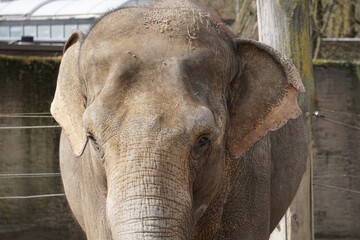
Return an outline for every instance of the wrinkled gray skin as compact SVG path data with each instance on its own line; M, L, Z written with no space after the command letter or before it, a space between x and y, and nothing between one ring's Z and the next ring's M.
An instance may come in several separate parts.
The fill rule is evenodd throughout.
M271 48L254 41L237 39L203 9L187 1L162 1L146 7L122 9L111 12L101 19L85 38L80 31L74 32L66 44L51 112L63 129L60 146L60 163L65 192L73 213L89 239L245 239L267 239L285 212L295 193L305 168L307 139L304 126L296 100L296 93L304 89L297 71L287 58Z

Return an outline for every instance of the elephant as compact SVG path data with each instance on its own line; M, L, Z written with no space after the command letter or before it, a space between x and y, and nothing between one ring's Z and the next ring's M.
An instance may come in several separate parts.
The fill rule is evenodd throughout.
M54 99L51 105L51 113L62 128L60 143L60 166L65 193L72 212L88 239L197 239L233 239L256 240L268 239L271 232L275 228L293 199L306 167L307 149L307 134L302 114L297 102L297 93L305 91L299 73L287 57L271 47L253 40L239 39L213 14L198 4L187 0L174 1L162 0L145 6L116 9L104 15L85 36L79 29L72 33L65 45L59 71Z

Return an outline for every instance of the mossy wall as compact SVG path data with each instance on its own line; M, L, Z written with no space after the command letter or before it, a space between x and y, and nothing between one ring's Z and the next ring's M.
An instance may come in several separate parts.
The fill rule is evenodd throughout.
M54 94L60 58L9 57L0 55L0 114L11 113L48 112ZM84 239L83 233L74 221L65 198L61 197L49 198L10 200L0 200L0 239L50 239ZM356 176L360 170L359 134L354 130L315 118L313 121L314 167L315 182L357 190L360 185L360 178L350 176ZM321 60L314 63L316 98L314 108L329 118L360 127L360 65L346 62L326 61ZM30 129L26 130L0 130L0 173L22 173L59 172L58 161L58 145L60 129ZM318 236L360 236L360 214L358 206L358 195L315 186L315 231ZM58 176L54 178L0 179L0 196L31 195L57 193L63 192L61 180ZM0 126L51 125L57 124L50 118L0 118ZM346 112L351 114L344 114L340 112Z
M318 59L323 59L336 61L341 60L350 62L353 61L360 61L360 41L348 41L339 40L335 41L322 41L320 46L320 50L318 55Z
M360 131L352 128L313 117L313 124L312 128L313 136L313 161L314 183L338 187L340 188L358 191L360 190L360 180L359 176L360 168ZM314 62L315 85L316 95L315 100L314 109L327 118L350 125L355 127L360 128L360 63L354 63L324 60ZM359 194L327 188L316 185L314 187L314 215L315 219L314 224L316 237L343 239L347 237L356 238L360 238L360 219Z
M50 105L55 91L56 81L61 58L16 57L0 56L0 114L17 113L36 113L49 112ZM83 234L74 222L65 197L52 197L50 198L22 199L14 199L0 200L0 239L51 239L74 239L83 239ZM58 161L58 149L60 128L52 128L48 129L22 129L0 130L0 174L19 173L54 173L59 172ZM60 193L64 193L60 177L47 177L45 178L0 178L0 197L7 196L22 196ZM0 126L25 126L34 125L38 126L47 125L53 125L57 123L51 118L6 118L0 117Z

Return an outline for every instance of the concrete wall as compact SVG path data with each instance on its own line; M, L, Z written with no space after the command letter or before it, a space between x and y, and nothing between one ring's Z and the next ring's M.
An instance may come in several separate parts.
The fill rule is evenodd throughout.
M320 46L320 50L319 52L318 59L337 60L342 60L349 61L360 60L360 39L355 39L350 38L346 39L323 39Z
M313 117L313 145L314 183L328 185L353 190L360 191L360 131L355 129L344 126ZM315 104L315 110L318 110L320 114L328 118L360 128L360 65L321 61L314 65L316 97ZM360 237L360 194L327 188L316 185L314 187L314 199L315 231L316 236L326 236L333 237L337 236L346 237Z
M71 212L64 197L14 200L0 200L0 239L50 239L83 239L84 235L71 216ZM48 112L55 88L59 59L0 57L0 113L43 112ZM328 185L360 191L360 131L315 118L313 119L314 167L315 183ZM327 117L341 122L360 127L360 65L320 62L314 67L316 88L315 109ZM20 173L59 172L58 161L58 144L60 129L33 129L29 130L0 130L0 173ZM353 193L324 188L316 185L314 189L315 221L315 235L320 236L345 236L360 237L360 195ZM60 177L50 178L8 179L0 178L0 196L29 195L57 193L63 192L61 181ZM52 119L42 119L0 118L0 126L47 125L56 124Z
M73 219L65 197L53 197L51 198L23 199L16 199L0 200L0 239L51 239L74 239L83 239L83 234ZM49 107L53 97L59 63L59 59L0 57L0 114L7 113L22 113L49 112ZM47 173L59 172L58 161L58 150L59 136L61 129L49 129L0 130L0 174L17 173ZM7 196L21 196L58 193L64 193L60 177L48 177L46 178L14 178L8 179L0 178L0 197ZM0 126L55 125L55 121L50 118L0 118Z

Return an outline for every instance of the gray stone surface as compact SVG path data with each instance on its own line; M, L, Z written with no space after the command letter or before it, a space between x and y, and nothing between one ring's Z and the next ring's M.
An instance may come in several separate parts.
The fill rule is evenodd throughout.
M65 197L52 197L50 198L22 199L12 199L0 200L0 239L18 240L23 239L83 239L82 231L75 223ZM46 61L38 59L30 59L6 58L0 56L0 114L9 113L22 113L49 112L49 108L55 89L58 63L51 61ZM0 174L23 173L50 173L59 172L58 159L58 150L59 136L61 129L31 129L21 130L17 129L5 130L0 130ZM42 177L40 178L0 178L0 197L9 196L22 196L63 193L61 177ZM0 117L0 127L10 126L53 125L57 123L51 118L6 118Z
M351 190L360 191L360 131L355 129L321 119L313 117L313 151L314 183L328 185ZM315 71L316 99L315 108L319 113L327 118L354 126L360 127L360 85L359 72L360 66L349 64L337 64L328 65L324 64L323 66L315 66ZM316 236L360 237L360 194L332 189L316 185L314 187L314 200L315 232Z

